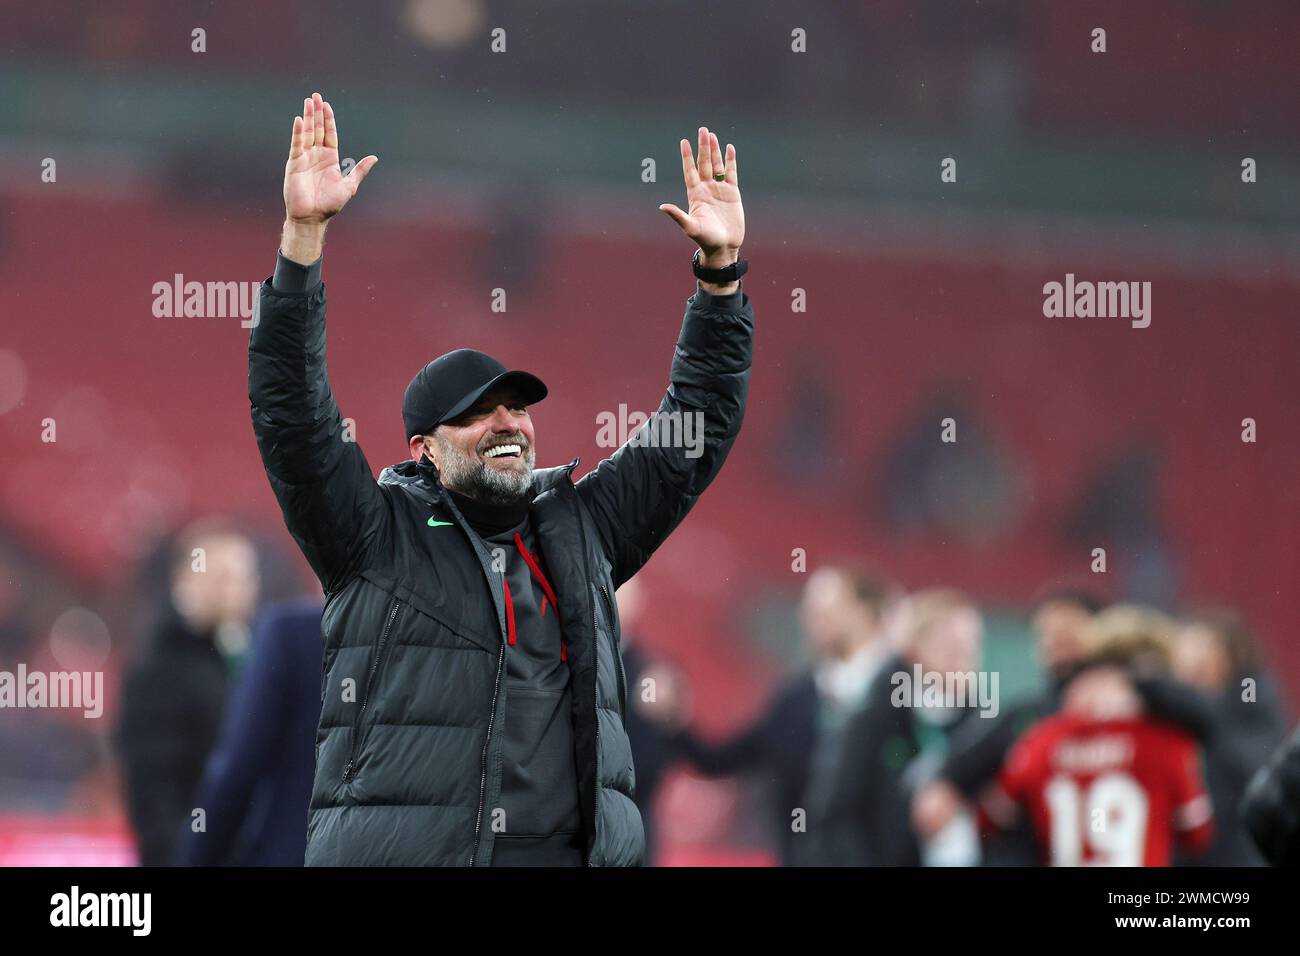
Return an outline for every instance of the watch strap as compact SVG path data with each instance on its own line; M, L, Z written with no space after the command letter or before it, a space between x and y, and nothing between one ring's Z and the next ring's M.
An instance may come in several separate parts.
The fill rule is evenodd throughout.
M697 248L692 261L693 271L697 279L715 284L728 284L739 280L747 271L749 264L747 260L740 260L720 269L716 269L704 267L700 262L701 250Z

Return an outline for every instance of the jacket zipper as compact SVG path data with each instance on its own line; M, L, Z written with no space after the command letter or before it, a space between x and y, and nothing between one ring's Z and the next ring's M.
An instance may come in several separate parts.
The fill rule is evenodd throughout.
M494 686L494 692L489 715L489 720L481 757L480 799L476 816L474 839L467 865L471 867L475 865L475 859L480 842L482 818L484 809L488 768L487 763L492 731L494 723L504 662L507 635L503 632L499 635L501 640ZM457 519L462 530L473 538L473 533L461 516L453 503L447 502L454 518Z
M467 866L474 866L480 839L482 818L485 800L487 776L487 761L492 729L494 723L505 653L507 634L501 633L500 637L501 641L492 702L489 717L489 721L481 758L480 800L476 816L474 840ZM585 563L585 537L582 533L579 514L579 532L583 542ZM452 503L451 508L454 517L459 514ZM597 717L596 735L598 744L599 730ZM599 782L597 777L597 798L598 796ZM462 528L469 531L463 523ZM570 481L572 467L570 465ZM577 511L575 497L575 512Z
M343 778L345 782L355 775L355 762L358 752L360 729L370 700L374 679L382 660L387 641L401 601L395 597L392 603L384 629L379 640L375 658L368 674L363 701L357 719L353 725L349 759L343 771Z
M593 642L592 646L593 660L593 700L595 727L595 756L593 799L593 842L592 846L593 856L599 837L599 793L600 789L599 772L599 740L598 667L599 639L596 603L593 599ZM572 502L583 562L585 581L592 581L587 554L587 541L582 519L581 511L577 495L573 494L569 497ZM594 867L594 863L589 855L586 865Z
M491 734L494 721L505 651L505 645L503 641L500 648L493 697L483 751L481 757L481 776L480 799L477 812L473 845L468 863L471 868L474 864L479 842L487 779L487 758Z
M498 700L508 636L504 629L499 632L500 642L493 694L484 744L481 755L480 797L476 815L473 843L467 865L471 867L475 865L475 860L481 837L482 820L485 802L488 771L488 757ZM458 520L462 530L470 539L472 548L475 534L452 502L447 501L454 519ZM489 577L490 587L490 575L484 567L485 576ZM477 555L478 549L474 548Z

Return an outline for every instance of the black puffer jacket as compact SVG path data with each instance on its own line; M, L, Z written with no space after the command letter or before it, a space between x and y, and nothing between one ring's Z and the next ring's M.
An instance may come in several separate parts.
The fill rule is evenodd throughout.
M1264 857L1273 865L1291 867L1300 865L1300 727L1289 739L1252 778L1242 799L1241 814L1244 823Z
M359 446L347 437L325 373L325 284L300 294L278 293L267 280L260 290L259 316L250 338L249 390L253 425L265 467L289 529L322 583L327 601L322 623L325 650L322 709L308 831L307 865L487 865L493 853L492 815L502 776L501 730L509 703L503 672L505 632L504 592L490 554L443 490L431 465L408 460L383 470L377 483ZM635 805L632 757L623 723L626 696L613 591L638 570L686 514L723 464L743 420L752 350L752 306L743 291L720 298L699 290L688 303L660 413L703 413L703 454L690 458L687 448L627 443L575 484L571 475L578 462L534 472L531 516L558 601L573 689L574 749L589 865L639 865L644 855L643 828Z

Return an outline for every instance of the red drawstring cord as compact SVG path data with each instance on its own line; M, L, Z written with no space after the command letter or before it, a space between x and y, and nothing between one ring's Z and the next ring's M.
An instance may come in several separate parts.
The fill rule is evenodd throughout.
M541 613L544 617L545 603L548 599L558 615L558 603L554 591L535 558L527 549L519 533L515 532L514 539L517 547L532 572L542 587L545 596L542 605ZM514 643L513 609L511 606L508 610L508 632L511 637L510 644ZM567 661L567 643L562 636L561 641L561 661ZM506 593L509 606L509 590L507 586Z
M513 647L516 643L516 628L513 602L509 585L507 580L504 575L502 581L503 581L505 597L508 644Z
M546 596L558 610L558 602L551 586L533 555L529 552L524 544L520 535L516 532L514 536L515 543L531 570L541 585Z

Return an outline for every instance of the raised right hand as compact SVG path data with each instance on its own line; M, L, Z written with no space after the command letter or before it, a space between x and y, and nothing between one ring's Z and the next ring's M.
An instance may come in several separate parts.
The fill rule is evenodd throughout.
M337 128L332 107L317 93L304 101L303 115L294 118L290 152L285 168L284 195L287 219L295 223L318 224L325 222L340 211L356 192L361 182L379 159L373 155L366 156L345 176L339 165Z

